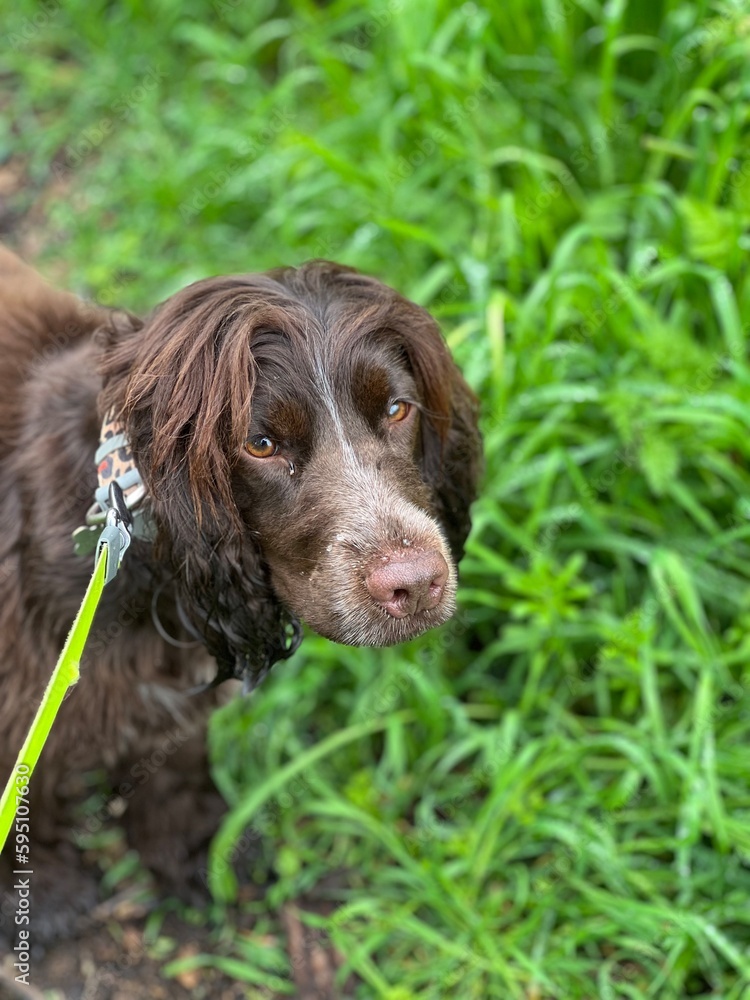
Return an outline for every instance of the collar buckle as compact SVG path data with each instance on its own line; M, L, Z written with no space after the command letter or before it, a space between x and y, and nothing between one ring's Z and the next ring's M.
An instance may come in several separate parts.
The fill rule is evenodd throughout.
M109 583L115 577L123 557L131 542L130 528L132 524L132 517L127 509L123 496L122 491L116 482L111 482L109 489L109 499L111 506L106 512L105 526L99 537L97 544L95 562L98 561L103 545L107 545L107 564L104 584Z
M121 492L121 496L125 507L132 520L132 511L133 513L145 497L146 493L145 485L141 484L135 489L131 491L126 495ZM101 526L105 524L108 512L108 508L102 508L98 501L94 501L86 515L86 526Z

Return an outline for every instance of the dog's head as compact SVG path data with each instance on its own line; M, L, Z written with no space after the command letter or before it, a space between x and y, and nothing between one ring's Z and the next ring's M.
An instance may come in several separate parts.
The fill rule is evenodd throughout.
M430 314L382 284L339 265L320 261L267 274L203 280L170 298L142 324L110 333L104 353L102 411L119 414L146 487L157 532L157 552L173 571L183 609L220 664L221 673L257 674L285 653L285 628L293 615L332 640L353 645L387 645L408 639L447 620L454 610L457 565L469 527L469 506L475 495L480 451L475 400L455 365Z

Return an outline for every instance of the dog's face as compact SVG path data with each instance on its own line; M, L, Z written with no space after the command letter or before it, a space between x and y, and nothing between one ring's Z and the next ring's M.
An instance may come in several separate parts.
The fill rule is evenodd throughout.
M323 326L310 316L304 339L296 342L276 330L259 335L251 346L257 370L247 445L235 470L236 498L245 524L253 531L269 569L272 586L292 611L320 633L336 641L354 645L387 645L407 639L448 619L455 608L456 570L449 546L436 515L434 497L421 469L422 431L425 405L405 354L391 332L355 340Z
M122 414L136 461L148 489L163 557L175 567L182 602L220 662L278 657L285 609L334 641L358 645L387 645L408 639L450 618L455 606L456 566L469 526L469 506L475 494L480 459L475 400L452 361L433 319L424 311L380 283L333 264L318 262L265 275L199 282L170 299L141 328L112 339L105 357L103 407Z

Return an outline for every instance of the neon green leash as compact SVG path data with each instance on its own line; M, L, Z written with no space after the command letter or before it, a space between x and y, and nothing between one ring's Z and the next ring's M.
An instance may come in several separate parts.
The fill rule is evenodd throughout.
M117 508L123 509L114 490L110 489L110 502L112 506L108 511L106 525L99 538L93 574L79 610L45 691L43 698L0 800L0 851L3 850L19 805L23 802L27 794L27 786L67 691L78 682L80 661L104 587L116 574L123 556L131 540L126 519L121 516Z

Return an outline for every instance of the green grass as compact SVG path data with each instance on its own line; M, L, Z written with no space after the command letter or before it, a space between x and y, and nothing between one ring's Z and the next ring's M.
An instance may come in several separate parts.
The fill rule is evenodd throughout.
M67 2L24 33L24 20L40 9L26 0L3 17L11 43L1 49L12 97L0 151L23 159L31 182L13 201L18 212L45 197L41 266L83 293L139 309L201 276L332 257L374 273L433 310L482 402L488 472L462 571L461 611L443 630L399 649L351 651L311 636L251 700L238 700L214 717L211 738L217 779L233 810L215 840L213 886L220 902L234 899L228 857L253 857L253 877L274 881L258 910L261 927L273 926L279 904L311 893L336 904L330 919L309 917L331 935L361 983L356 997L388 1000L750 997L750 369L746 345L750 328L750 9L747 3L566 0L455 5L444 0L278 0ZM265 984L291 993L283 952L234 934L228 923L214 953L196 960L219 964L261 998Z

